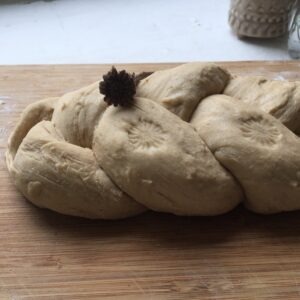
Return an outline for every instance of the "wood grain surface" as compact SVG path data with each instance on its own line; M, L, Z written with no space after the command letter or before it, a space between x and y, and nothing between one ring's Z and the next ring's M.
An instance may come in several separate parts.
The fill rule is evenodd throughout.
M120 221L94 221L64 216L34 207L16 191L8 175L4 161L4 153L8 136L21 112L26 105L44 97L57 96L100 79L101 75L110 68L106 65L51 65L47 66L0 66L0 299L192 299L226 299L230 300L263 299L300 299L300 212L287 213L271 216L263 216L252 214L241 207L224 216L205 218L184 218L165 214L147 213L137 217ZM265 75L271 78L292 80L300 78L300 64L296 62L237 62L235 63L220 63L236 73ZM130 71L152 71L171 66L171 64L138 64L134 65L118 65Z

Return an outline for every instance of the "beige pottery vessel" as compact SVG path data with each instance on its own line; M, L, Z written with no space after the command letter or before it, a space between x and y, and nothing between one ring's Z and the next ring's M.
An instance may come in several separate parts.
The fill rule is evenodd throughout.
M233 30L238 36L242 36L262 38L269 38L281 36L287 32L289 13L294 0L231 0L231 5L229 15L229 23Z

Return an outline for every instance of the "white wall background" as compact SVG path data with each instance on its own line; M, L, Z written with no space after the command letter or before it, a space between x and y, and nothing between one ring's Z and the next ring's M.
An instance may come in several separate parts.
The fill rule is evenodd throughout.
M227 22L228 11L230 0L64 0L23 2L19 1L0 0L0 64L41 64L64 63L107 63L130 62L167 62L174 61L178 62L198 60L218 61L223 60L274 60L289 59L285 38L270 40L239 40L231 32Z

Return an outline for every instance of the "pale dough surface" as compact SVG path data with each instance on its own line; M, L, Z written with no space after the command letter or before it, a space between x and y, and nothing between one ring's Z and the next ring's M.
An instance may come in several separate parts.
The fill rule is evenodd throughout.
M148 209L180 215L218 215L229 211L242 202L253 211L267 214L300 209L300 144L298 135L300 131L299 98L299 83L277 82L260 78L232 76L227 70L213 64L191 63L167 70L156 72L141 81L138 87L134 104L131 108L109 107L105 103L96 83L58 98L50 98L28 105L10 137L6 157L8 169L16 186L27 199L35 204L61 213L90 218L115 219L136 215Z
M159 103L169 110L177 115L185 121L189 121L194 110L202 99L210 95L222 93L230 79L230 74L224 69L214 64L202 63L187 63L174 68L155 72L150 76L141 81L137 89L137 97L141 97L151 99Z
M6 160L9 171L18 190L29 200L37 206L47 208L65 214L90 218L113 219L123 218L139 214L147 209L136 202L114 184L98 164L91 149L83 146L90 144L93 137L92 126L104 111L107 106L98 92L98 84L93 85L65 95L60 98L51 98L34 103L28 106L22 115L19 122L10 137L6 154ZM91 124L89 130L83 131L84 126L88 127L87 124ZM78 118L82 118L83 122L78 122Z
M219 163L194 128L151 100L142 98L136 98L135 107L128 109L110 107L106 110L95 132L93 150L99 163L107 173L119 186L136 200L152 210L172 213L180 215L215 215L224 213L232 209L241 201L242 193L234 179Z
M33 203L41 207L51 208L57 212L85 217L95 218L112 219L128 217L142 212L144 208L129 197L115 185L98 165L91 149L81 147L65 142L64 138L58 133L51 122L47 121L42 121L32 128L22 142L14 160L14 169L16 173L16 182L27 198L30 198Z
M268 80L262 77L248 77L234 76L225 89L224 94L238 99L249 105L259 108L265 112L272 115L280 120L284 125L297 134L300 135L300 82L295 82Z
M238 100L224 95L217 95L206 98L197 108L190 123L195 126L206 143L220 163L229 170L241 185L245 193L245 202L248 208L260 213L273 213L281 211L287 211L300 209L300 139L290 131L279 121L270 115L251 106L246 105Z

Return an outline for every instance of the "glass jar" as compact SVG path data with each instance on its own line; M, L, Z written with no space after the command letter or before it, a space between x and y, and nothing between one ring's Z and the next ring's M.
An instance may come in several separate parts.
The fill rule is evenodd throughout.
M288 51L291 57L295 59L300 59L300 1L298 0L294 3L294 4L290 14L289 30L288 45Z

